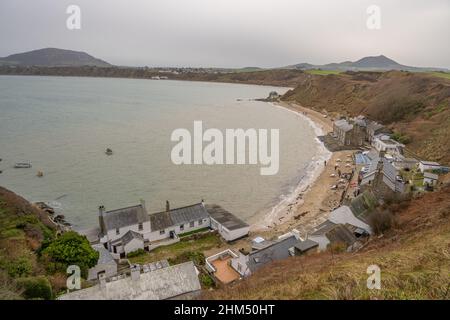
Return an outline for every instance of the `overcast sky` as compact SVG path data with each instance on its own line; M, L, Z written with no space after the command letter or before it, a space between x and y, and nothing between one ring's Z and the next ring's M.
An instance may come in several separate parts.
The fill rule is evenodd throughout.
M153 66L190 66L241 67L249 66L274 67L303 62L318 64L358 59L364 56L383 54L403 64L417 66L450 67L450 0L444 0L271 0L40 0L0 0L0 56L47 47L53 47L83 51L116 65ZM71 3L81 7L81 30L69 30L66 26L66 9ZM367 29L366 22L368 15L365 9L374 4L381 8L381 28L377 30Z

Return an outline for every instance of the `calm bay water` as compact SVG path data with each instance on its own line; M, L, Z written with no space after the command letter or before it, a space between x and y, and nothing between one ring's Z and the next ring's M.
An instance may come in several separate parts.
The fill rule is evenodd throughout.
M287 89L259 86L194 82L91 78L0 76L0 156L3 160L0 164L0 185L12 190L29 200L50 202L58 206L68 221L76 227L83 228L97 225L97 205L104 204L107 210L137 204L141 198L145 200L150 212L163 210L167 199L172 207L188 205L204 199L208 203L217 203L251 223L255 221L294 189L318 150L314 132L306 120L292 113L264 102L248 101L244 99L266 97L272 89L282 93ZM173 165L169 155L175 143L170 141L172 130L187 127L192 133L194 120L202 120L204 128L245 128L280 128L280 170L276 176L260 176L260 165ZM14 162L32 162L32 169L13 169ZM108 157L104 152L107 147L113 148L114 155ZM45 172L41 179L35 175L39 170Z

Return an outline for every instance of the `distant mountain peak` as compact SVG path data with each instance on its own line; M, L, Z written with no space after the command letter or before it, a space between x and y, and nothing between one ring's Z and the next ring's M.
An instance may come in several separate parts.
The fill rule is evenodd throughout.
M376 71L399 70L411 71L415 72L420 71L447 71L447 69L441 68L422 68L403 65L393 60L382 54L375 56L370 56L364 57L354 62L348 61L337 63L331 63L323 65L315 65L307 63L301 63L285 67L285 68L292 69L308 70L313 69L332 70L349 71L347 70L364 71Z
M383 55L378 55L380 56L370 56L362 58L357 61L352 63L353 68L354 67L358 67L377 68L388 68L394 66L402 66L395 61Z
M4 58L0 58L0 64L31 66L90 66L107 67L112 65L100 59L94 57L84 52L48 47L46 48L38 49L26 52L11 55Z

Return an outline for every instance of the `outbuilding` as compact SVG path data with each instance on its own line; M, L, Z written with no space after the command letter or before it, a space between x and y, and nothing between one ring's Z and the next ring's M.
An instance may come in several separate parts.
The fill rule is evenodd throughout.
M221 236L227 241L231 241L247 236L249 232L250 226L246 223L218 205L208 205L207 210L210 216L211 220L211 228L218 231Z

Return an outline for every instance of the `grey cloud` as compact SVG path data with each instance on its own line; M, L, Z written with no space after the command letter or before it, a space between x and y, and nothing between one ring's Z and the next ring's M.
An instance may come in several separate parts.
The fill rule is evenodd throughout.
M363 56L384 54L401 63L410 65L450 67L450 2L445 0L420 1L384 0L318 0L303 1L297 0L130 0L125 1L99 0L0 0L0 56L50 46L84 51L115 64L126 65L170 66L210 66L233 67L251 66L272 67L301 62L308 62L317 64L347 60L355 60ZM70 31L65 28L66 9L69 4L78 4L82 11L82 30ZM366 25L366 8L372 4L379 5L382 11L382 30L367 30Z

